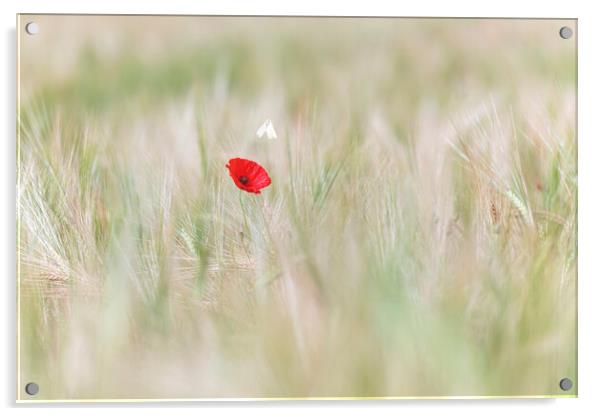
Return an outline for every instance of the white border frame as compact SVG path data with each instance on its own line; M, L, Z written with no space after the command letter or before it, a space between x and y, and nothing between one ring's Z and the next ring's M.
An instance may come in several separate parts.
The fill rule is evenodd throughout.
M81 413L83 405L89 414L104 414L107 408L124 408L136 414L164 414L166 408L177 407L182 413L193 414L210 409L217 412L243 411L247 414L281 414L284 407L289 413L305 414L309 408L318 414L327 414L340 409L349 414L364 414L367 410L395 414L405 410L428 412L445 412L449 414L506 414L516 409L526 410L533 414L590 414L602 407L597 399L600 373L601 339L597 317L602 316L602 274L597 259L602 231L602 194L599 190L602 176L602 135L600 117L602 58L599 52L599 41L602 37L601 15L597 12L595 2L578 0L537 2L510 0L486 5L482 2L462 0L451 2L425 0L406 4L383 0L360 1L350 0L337 4L318 0L308 0L287 4L273 0L190 1L180 0L147 0L143 2L132 0L106 0L88 3L65 0L43 1L23 0L17 4L2 4L3 33L1 75L3 96L0 114L4 131L0 188L2 195L0 222L2 233L1 263L4 267L2 295L2 356L4 360L2 382L3 406L12 407L9 412L29 413L37 405L15 405L15 298L15 133L15 82L16 52L15 15L19 12L55 13L206 14L394 16L497 17L546 17L579 19L579 203L579 400L540 399L420 401L330 402L222 402L178 404L174 403L102 404L49 404L44 412L50 414Z

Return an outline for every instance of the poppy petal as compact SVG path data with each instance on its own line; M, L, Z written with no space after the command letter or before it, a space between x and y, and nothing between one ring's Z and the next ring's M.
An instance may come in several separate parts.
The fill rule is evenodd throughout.
M265 169L257 163L251 160L240 158L233 158L225 165L228 170L231 177L237 187L245 191L252 193L260 194L262 189L270 185L271 183L271 179Z

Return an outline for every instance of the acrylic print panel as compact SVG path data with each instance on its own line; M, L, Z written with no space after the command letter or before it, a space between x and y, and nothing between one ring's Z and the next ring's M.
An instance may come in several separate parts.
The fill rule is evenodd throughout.
M576 396L576 230L576 20L479 19L20 15L18 21L19 63L18 190L18 398L22 400L128 400L244 398L330 398Z

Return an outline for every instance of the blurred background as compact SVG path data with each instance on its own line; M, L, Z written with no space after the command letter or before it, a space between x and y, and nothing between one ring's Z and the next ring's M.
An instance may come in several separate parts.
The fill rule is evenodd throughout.
M563 25L576 29L574 21L547 20L91 16L21 15L19 22L18 254L19 282L19 388L32 380L40 385L39 399L265 397L519 396L576 394L576 35L565 41L557 34ZM267 169L274 182L259 195L243 193L233 184L224 166L233 156L254 159ZM279 137L275 140L257 138L254 131L269 117ZM557 384L565 376L575 381L573 389L564 393ZM22 28L34 20L40 33L28 36Z

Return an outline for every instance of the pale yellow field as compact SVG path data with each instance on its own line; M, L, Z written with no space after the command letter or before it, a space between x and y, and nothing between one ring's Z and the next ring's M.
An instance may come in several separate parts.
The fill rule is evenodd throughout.
M41 31L35 36L20 34L19 179L19 389L32 380L41 386L36 399L121 399L125 398L318 397L576 395L576 337L576 40L560 40L557 29L574 21L524 20L77 17L37 16ZM259 195L244 193L234 185L224 165L232 157L245 157L263 164L274 182ZM275 140L257 139L254 131L269 117L279 137ZM557 384L563 376L573 379L574 388L564 393Z

